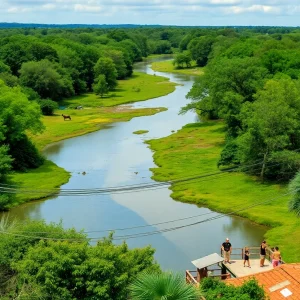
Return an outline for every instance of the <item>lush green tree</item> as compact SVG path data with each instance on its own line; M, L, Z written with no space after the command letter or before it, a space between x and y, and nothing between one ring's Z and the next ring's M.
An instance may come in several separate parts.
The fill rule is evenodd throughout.
M29 56L30 60L39 61L45 59L49 60L50 61L56 61L58 60L58 56L56 50L49 45L45 43L39 42L32 42L34 43L30 43L27 51Z
M182 112L191 109L197 109L201 115L205 115L216 118L224 118L228 127L230 135L236 136L238 131L241 127L240 111L244 102L253 102L253 96L257 90L263 87L264 79L268 74L266 69L260 66L259 60L255 58L235 58L231 59L224 58L215 60L208 65L205 74L196 80L187 97L192 100L192 103L183 108Z
M195 300L199 299L199 292L194 286L186 284L184 279L181 274L174 274L169 272L159 273L148 272L144 272L137 277L130 287L131 294L131 300L154 300L158 299L179 300Z
M192 58L196 61L197 65L202 67L206 65L208 61L208 58L212 48L212 46L214 42L214 38L210 36L201 36L203 37L196 38L190 41L188 45L188 50L190 51Z
M58 100L64 97L69 97L74 94L71 78L69 77L67 72L62 68L47 60L40 60L42 61L35 62L31 61L23 64L20 73L20 83L25 86L33 89L39 94L41 98L50 98L54 100Z
M22 63L28 61L29 59L29 55L27 51L27 45L21 41L20 42L16 41L13 41L8 43L0 48L0 56L5 64L9 66L13 74L13 75L18 76L18 72L21 67Z
M259 91L256 96L256 100L254 103L244 106L242 114L244 133L238 138L239 154L242 163L247 162L252 162L258 159L262 159L262 166L260 171L260 175L263 179L267 162L273 152L280 151L292 146L292 136L299 133L300 96L299 90L293 81L284 79L285 80L271 80L267 82L263 90Z
M289 185L289 191L291 194L291 199L290 199L288 204L289 208L289 210L293 212L299 217L300 217L300 172L298 172L294 178L291 181Z
M204 297L207 300L213 300L217 299L226 300L263 300L267 299L267 298L263 289L258 283L255 279L251 279L245 282L242 286L238 287L234 287L233 285L229 285L220 280L209 277L202 280L200 287Z
M192 60L191 56L189 52L185 52L183 53L178 53L175 57L173 61L173 65L180 67L178 68L183 68L185 63L186 68L191 66L191 62Z
M0 145L8 145L9 149L8 153L12 156L14 169L25 169L28 167L36 167L40 165L42 161L41 157L35 147L28 139L26 135L26 131L30 131L33 133L41 132L43 128L40 118L41 114L39 106L36 102L31 102L27 99L26 95L22 93L19 87L12 88L8 87L0 80L0 119L2 126L2 132L3 138L0 142ZM18 150L22 148L22 151Z
M70 75L72 79L73 85L74 90L76 94L79 94L86 91L86 85L87 85L86 81L84 77L84 66L83 62L78 53L74 50L70 48L60 45L55 45L53 46L56 50L59 58L59 62L63 68L67 70Z
M107 86L109 90L113 90L117 85L117 71L114 63L112 59L108 57L101 57L97 62L94 68L95 76L97 79L99 75L104 75L107 83Z
M0 73L11 73L10 67L4 63L5 62L0 61Z
M55 109L58 109L58 105L57 102L53 101L50 99L42 99L44 100L39 100L38 102L40 106L41 110L44 116L45 115L50 116L54 114Z
M107 82L105 76L106 75L99 75L96 80L94 84L93 85L93 89L95 93L100 95L101 97L109 91Z
M64 230L61 224L46 224L42 221L27 221L23 223L17 223L13 226L6 226L0 229L8 233L0 239L0 270L6 270L5 274L8 278L0 291L0 296L10 295L16 297L24 291L29 300L38 294L47 299L109 299L121 300L126 299L129 292L128 286L139 273L146 270L158 271L159 267L154 261L153 255L154 251L151 247L147 247L139 249L129 249L125 242L119 246L113 243L111 235L99 241L96 246L90 245L85 235L72 229ZM22 234L18 235L21 230Z
M142 53L140 49L137 45L137 44L132 41L133 40L127 39L128 40L123 40L117 44L127 51L133 63L134 62L141 61L142 59Z
M121 29L114 29L110 30L107 34L107 37L114 40L118 42L129 39L129 37L125 30Z
M0 73L0 79L5 82L6 85L10 87L14 87L18 85L19 83L18 77L13 75L9 72L2 72L4 73Z
M108 49L110 50L103 51L102 57L108 57L112 59L114 63L115 67L117 71L117 79L124 79L127 77L128 73L126 64L124 58L123 52L118 50L112 49Z
M171 44L169 41L165 40L157 40L159 41L150 40L149 43L149 47L150 53L157 54L171 54L172 52Z

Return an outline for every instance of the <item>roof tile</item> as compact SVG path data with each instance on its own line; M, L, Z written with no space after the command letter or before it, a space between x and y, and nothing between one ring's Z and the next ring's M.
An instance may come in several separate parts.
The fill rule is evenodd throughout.
M243 283L251 278L255 278L264 289L266 293L270 298L270 300L281 300L285 299L292 300L300 300L300 263L293 264L285 264L278 267L272 270L251 275L238 278L234 278L226 280L226 283L231 284L237 286L244 284ZM287 289L292 292L292 296L284 297L281 291L287 288Z

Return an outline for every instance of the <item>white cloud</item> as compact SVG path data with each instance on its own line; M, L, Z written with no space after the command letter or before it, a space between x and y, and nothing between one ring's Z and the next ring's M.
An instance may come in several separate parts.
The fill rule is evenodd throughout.
M253 5L248 7L236 6L229 7L224 9L225 12L230 14L231 13L237 14L246 13L253 13L257 12L269 14L267 13L280 13L281 11L282 10L278 7L263 5Z
M100 6L96 6L80 4L75 4L74 6L74 10L77 12L83 12L94 13L98 13L102 11L103 10Z
M104 16L110 15L109 23L129 23L166 24L165 22L172 20L171 24L210 25L219 25L222 21L226 20L226 24L238 25L231 22L237 22L236 16L241 16L239 21L243 24L247 19L247 25L255 25L258 23L266 25L266 20L274 23L274 14L284 20L283 25L287 25L292 22L288 17L293 17L293 25L299 25L297 18L300 12L300 0L146 0L36 0L0 0L1 4L0 9L0 20L6 21L9 18L5 15L8 13L20 16L20 20L24 21L31 22L40 18L44 23L52 23L59 18L59 23L73 23L79 20L83 23L91 23L91 16L95 15L94 22L99 23L99 20L104 23ZM65 18L64 15L74 16L76 20ZM206 23L194 24L195 21L201 22L206 19ZM230 15L235 15L234 19L230 18ZM19 21L17 17L14 21ZM214 23L216 19L218 24ZM29 14L22 14L25 12Z

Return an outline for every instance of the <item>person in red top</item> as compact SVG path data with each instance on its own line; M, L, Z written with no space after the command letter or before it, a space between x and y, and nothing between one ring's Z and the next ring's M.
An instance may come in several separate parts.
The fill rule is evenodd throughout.
M230 242L229 243L229 238L226 238L226 241L224 243L223 242L221 247L224 259L224 263L230 263L230 255L232 250L232 246Z

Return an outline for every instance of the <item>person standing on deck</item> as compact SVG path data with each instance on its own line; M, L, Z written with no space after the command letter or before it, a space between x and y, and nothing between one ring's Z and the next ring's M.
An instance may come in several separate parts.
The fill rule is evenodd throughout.
M263 241L261 245L260 246L260 267L264 267L264 265L266 254L266 248L267 246L266 241Z
M281 254L278 247L275 247L275 250L272 255L272 264L274 268L278 266L279 264L280 259L281 261Z
M223 253L224 261L224 263L227 263L227 261L230 265L230 255L232 250L232 246L230 242L229 243L229 238L226 238L226 241L222 244L221 248Z

